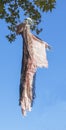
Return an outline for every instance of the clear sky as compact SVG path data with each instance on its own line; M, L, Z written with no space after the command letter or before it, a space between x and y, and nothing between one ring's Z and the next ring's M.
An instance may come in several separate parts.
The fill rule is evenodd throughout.
M0 130L66 130L66 1L61 0L57 0L56 9L53 10L52 13L44 13L43 17L42 18L42 22L40 26L44 29L43 32L39 35L41 39L45 40L47 42L53 47L52 51L48 52L47 51L47 55L49 63L49 68L47 69L38 69L36 77L36 98L31 112L27 113L27 116L24 118L21 113L21 110L19 104L19 91L20 73L21 67L22 47L22 41L21 36L17 36L17 37L16 41L12 44L8 44L10 43L6 40L5 35L8 34L7 26L5 22L4 21L0 21Z

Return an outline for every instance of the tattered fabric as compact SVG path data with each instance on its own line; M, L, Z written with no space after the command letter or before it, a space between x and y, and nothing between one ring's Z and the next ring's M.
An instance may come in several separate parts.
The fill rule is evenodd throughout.
M18 25L17 28L17 33L22 35L23 41L23 50L22 65L21 73L20 86L20 98L19 102L21 106L22 112L22 113L25 117L27 111L31 111L31 109L34 97L35 97L34 84L35 75L38 67L46 67L47 69L48 65L48 62L46 56L46 48L50 47L49 46L46 42L44 42L40 39L38 38L30 32L30 30L29 25L28 25L25 23Z

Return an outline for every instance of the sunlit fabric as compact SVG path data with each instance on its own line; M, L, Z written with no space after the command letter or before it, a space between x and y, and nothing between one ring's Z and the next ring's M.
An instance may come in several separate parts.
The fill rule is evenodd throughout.
M25 117L27 111L31 111L32 106L34 98L35 98L35 75L38 67L43 67L47 68L48 67L48 63L46 55L46 48L49 48L50 46L48 44L37 37L30 32L30 26L27 22L23 22L23 23L17 26L17 34L21 34L23 39L23 50L22 65L21 72L20 87L20 97L19 102L21 106L22 112L22 113Z

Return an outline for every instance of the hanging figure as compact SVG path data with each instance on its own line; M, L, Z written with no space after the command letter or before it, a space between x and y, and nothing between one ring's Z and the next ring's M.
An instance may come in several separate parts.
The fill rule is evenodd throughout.
M48 63L46 55L46 48L51 49L51 48L48 44L37 37L30 32L30 28L33 23L32 19L30 18L26 18L28 19L25 19L23 23L22 23L17 26L17 30L16 32L22 36L23 40L23 50L22 65L21 71L20 86L20 95L19 104L21 105L22 113L25 117L27 111L31 111L31 106L32 108L33 101L35 97L35 75L38 67L43 67L48 68Z

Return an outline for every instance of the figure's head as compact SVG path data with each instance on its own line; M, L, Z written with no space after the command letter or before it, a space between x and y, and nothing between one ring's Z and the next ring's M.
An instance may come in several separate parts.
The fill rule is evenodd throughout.
M22 32L25 25L26 24L27 24L31 27L30 28L33 26L34 22L31 18L26 18L23 23L19 24L17 27L16 33L18 34L22 34L20 33Z
M25 23L31 26L33 25L33 20L30 18L26 18L24 21Z

